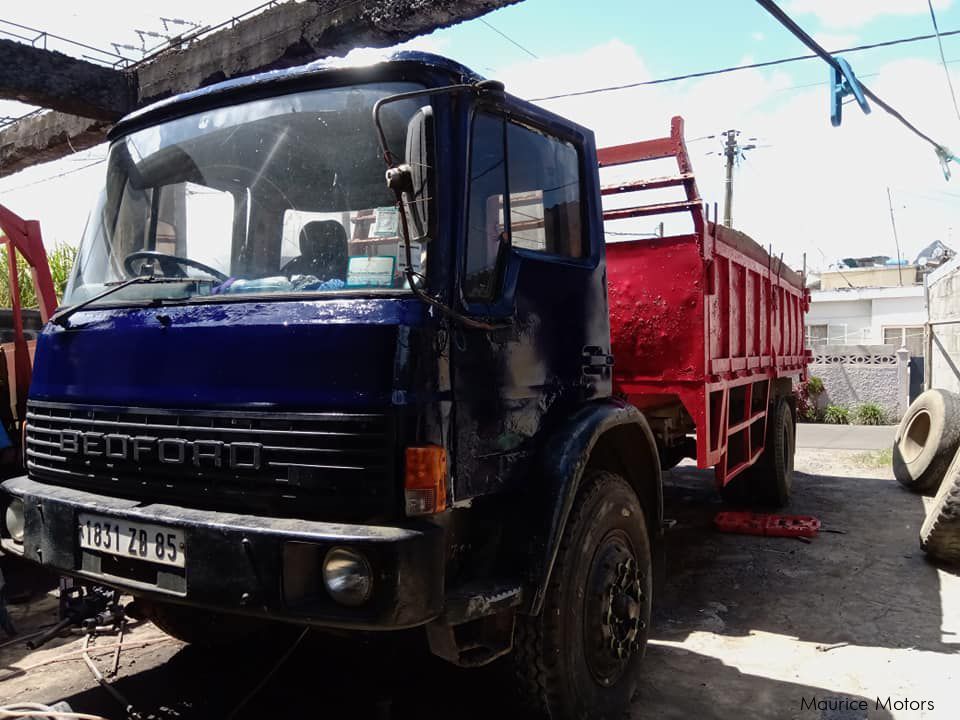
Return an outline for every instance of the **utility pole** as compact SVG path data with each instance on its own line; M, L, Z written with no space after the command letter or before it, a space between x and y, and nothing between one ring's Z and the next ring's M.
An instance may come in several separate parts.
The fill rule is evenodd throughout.
M897 265L898 269L899 285L903 287L902 273L901 256L896 225L891 193L889 186L887 187L888 203L891 221L891 222L897 255Z
M738 146L737 137L739 131L731 129L722 134L726 137L724 148L724 155L726 159L725 193L724 216L724 225L732 228L733 181L733 175L734 165L738 152Z
M732 227L733 186L734 172L734 165L744 157L744 151L752 150L758 147L756 144L740 145L738 139L741 131L732 129L721 134L725 137L723 152L726 160L724 223L725 227ZM754 141L758 138L746 138L750 141Z

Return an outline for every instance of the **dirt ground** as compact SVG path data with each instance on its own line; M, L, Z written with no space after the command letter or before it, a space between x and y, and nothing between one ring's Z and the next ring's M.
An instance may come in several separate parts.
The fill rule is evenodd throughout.
M713 515L723 508L711 486L709 474L684 466L667 474L666 514L678 522L668 535L666 580L660 591L653 633L632 718L801 718L837 720L868 718L960 718L960 576L926 560L916 541L926 501L902 490L890 475L889 457L880 452L799 450L792 512L818 516L825 530L812 542L719 534L712 529ZM309 633L278 672L236 717L467 718L514 717L497 690L497 668L463 672L424 656L411 642L373 642L360 650L343 640ZM239 650L223 653L181 645L146 623L129 631L121 654L115 686L143 716L190 719L227 717L241 699L259 684L291 639L251 640ZM74 635L31 652L20 641L0 647L0 705L16 700L50 702L66 699L74 709L123 719L121 705L97 684L77 653L83 641ZM54 621L56 600L48 596L10 608L21 634ZM97 665L105 672L111 667L114 638L100 638Z

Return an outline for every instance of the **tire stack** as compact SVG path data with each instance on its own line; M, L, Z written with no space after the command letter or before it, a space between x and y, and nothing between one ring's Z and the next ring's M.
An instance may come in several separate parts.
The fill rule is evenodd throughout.
M950 563L960 563L960 435L960 396L944 390L934 389L923 393L912 403L898 426L893 447L893 470L898 481L912 491L935 496L934 503L927 515L920 532L921 548L931 556Z

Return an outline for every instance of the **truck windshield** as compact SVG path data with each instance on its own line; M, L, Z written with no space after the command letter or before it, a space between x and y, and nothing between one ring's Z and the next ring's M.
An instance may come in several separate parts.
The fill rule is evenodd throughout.
M422 88L411 83L378 83L300 92L223 107L157 124L119 138L110 147L104 188L88 221L76 265L66 292L65 305L79 303L138 275L165 279L162 283L134 283L92 304L192 299L201 296L404 291L405 258L393 199L384 182L385 166L379 152L371 116L373 104L382 97ZM381 113L390 146L403 149L407 124L424 100L391 102ZM415 246L411 260L420 273L426 261L425 247Z

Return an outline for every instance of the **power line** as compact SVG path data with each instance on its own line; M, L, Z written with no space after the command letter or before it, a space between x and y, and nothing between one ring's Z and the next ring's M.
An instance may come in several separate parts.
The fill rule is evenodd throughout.
M928 5L930 12L933 25L937 39L940 54L953 104L958 120L960 120L960 110L950 74L945 57L942 41L934 8L931 0L928 0Z
M3 190L4 193L14 192L41 184L67 176L81 171L100 164L106 161L106 158L101 158L88 164L47 177L12 188Z
M482 18L478 18L480 22L512 44L520 49L535 59L540 59L537 55L521 44Z
M728 67L662 78L654 80L642 81L613 86L602 87L529 99L532 102L537 102L627 89L644 86L662 84L741 71L768 67L817 58L817 53L794 56L774 60ZM850 47L833 51L835 53L850 53L891 46L928 40L936 38L937 34L915 36ZM960 35L960 29L940 33L940 37L946 37Z

